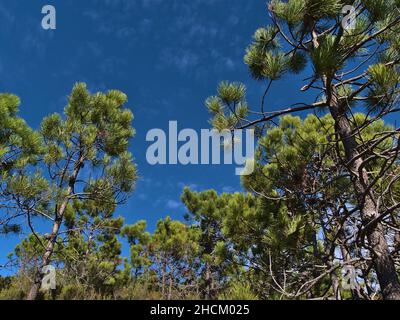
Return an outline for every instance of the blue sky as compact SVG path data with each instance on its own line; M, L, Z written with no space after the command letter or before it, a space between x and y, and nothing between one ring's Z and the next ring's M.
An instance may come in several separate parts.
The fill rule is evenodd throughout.
M134 194L127 204L118 209L117 214L123 215L128 224L146 218L151 230L158 219L168 215L181 220L185 211L179 200L182 189L186 185L196 190L213 189L230 192L240 189L240 182L232 166L149 166L145 157L147 147L151 144L145 141L146 132L153 128L168 128L168 121L177 119L179 128L208 128L208 114L204 106L204 100L215 92L217 84L222 80L241 81L248 85L248 101L258 106L264 86L251 80L247 69L243 62L243 55L254 31L259 27L269 23L265 0L81 0L2 0L0 4L0 73L0 92L12 92L22 99L21 114L32 127L37 128L42 118L50 113L62 111L66 103L66 98L75 82L84 80L92 92L117 88L129 96L129 105L135 116L133 124L137 132L130 149L138 166L140 177ZM295 89L291 96L286 89L292 85L301 86L290 78L286 81L276 85L271 100L270 108L285 106L296 98ZM57 29L48 31L41 29L41 8L47 4L55 5L57 12ZM12 251L19 238L10 236L0 241L1 264L6 253Z

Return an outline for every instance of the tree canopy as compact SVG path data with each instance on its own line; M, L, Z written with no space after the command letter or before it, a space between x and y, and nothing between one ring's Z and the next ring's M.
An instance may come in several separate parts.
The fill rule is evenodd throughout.
M10 94L0 94L0 236L28 229L29 235L20 242L9 256L9 263L17 270L14 275L0 279L0 299L289 299L400 299L400 143L400 131L395 120L399 113L400 53L400 2L396 0L375 1L313 0L273 0L268 4L269 24L256 30L243 56L250 75L263 90L257 105L252 105L244 83L223 81L204 103L210 114L210 126L219 130L254 129L257 137L254 173L241 177L242 192L219 193L215 190L182 190L181 200L185 207L185 215L178 222L167 214L152 228L145 219L129 225L114 212L132 195L138 175L129 144L136 133L132 126L133 114L127 106L127 95L116 90L91 94L84 83L77 83L73 88L64 111L44 117L39 130L32 129L18 115L19 98ZM304 101L278 107L269 97L277 81L286 81L289 76L304 80L303 87L286 89L304 96ZM56 266L57 286L55 290L40 290L47 265ZM122 251L123 245L129 245L131 255L124 257ZM349 5L354 7L354 16L342 11Z

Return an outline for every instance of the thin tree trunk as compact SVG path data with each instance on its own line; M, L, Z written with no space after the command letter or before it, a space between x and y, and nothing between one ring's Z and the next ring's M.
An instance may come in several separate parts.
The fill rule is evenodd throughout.
M67 195L59 207L56 213L56 218L53 225L51 234L45 248L45 252L42 258L41 264L34 277L34 282L31 286L30 290L27 297L27 300L36 300L44 275L42 271L45 266L49 265L54 249L55 244L58 236L59 230L63 221L64 216L69 200L69 196L73 194L74 186L79 172L82 166L85 158L81 155L77 163L76 164L73 172L69 179L67 191Z
M339 279L336 273L336 271L333 271L330 276L331 278L333 294L335 300L342 300L340 288L339 281Z
M173 281L172 276L173 278L174 271L172 267L171 270L169 278L169 283L168 296L167 300L171 300L172 296L172 291Z
M328 92L327 95L330 111L332 116L335 121L335 128L345 149L346 160L349 162L349 167L353 182L354 188L364 225L380 215L373 194L367 189L368 183L368 173L365 168L361 168L364 160L359 155L357 148L357 143L351 129L350 123L347 117L345 107L339 103L335 89L330 85L328 81L324 81ZM400 285L393 260L390 254L384 231L382 224L379 222L367 231L367 236L372 255L372 259L384 299L392 300L393 299L400 300Z
M166 282L167 264L165 256L163 259L164 259L162 263L162 295L163 299L166 299Z
M211 298L211 276L210 265L207 261L206 263L205 268L205 297L204 295L205 300L210 300Z

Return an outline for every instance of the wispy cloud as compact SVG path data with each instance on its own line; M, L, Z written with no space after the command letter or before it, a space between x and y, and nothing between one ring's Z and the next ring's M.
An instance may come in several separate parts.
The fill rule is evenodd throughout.
M91 0L92 6L91 10L86 10L83 14L91 20L93 31L109 37L114 37L125 41L124 47L133 51L137 46L147 45L146 49L155 50L157 69L171 69L185 76L201 79L219 71L234 70L237 65L237 61L241 61L243 53L243 45L238 45L242 39L237 32L246 19L245 13L248 6L241 1L231 1L227 7L225 0L183 0L177 1L155 0ZM204 14L210 12L217 13L224 20L221 24L216 18L206 20ZM145 45L140 40L144 35L147 40ZM210 50L212 43L216 44L214 49Z
M174 210L181 209L185 208L184 207L182 203L174 200L169 199L171 200L167 200L166 204L166 208Z
M2 4L0 4L0 21L4 21L3 22L4 25L11 24L15 22L15 16L12 12L12 11L7 8Z
M160 61L162 65L172 66L179 70L178 71L183 73L193 69L198 66L201 61L201 59L199 55L189 50L181 50L177 49L175 50L171 49L167 49L162 52L160 57Z
M225 186L222 188L222 192L227 193L233 193L238 191L238 190L231 186Z

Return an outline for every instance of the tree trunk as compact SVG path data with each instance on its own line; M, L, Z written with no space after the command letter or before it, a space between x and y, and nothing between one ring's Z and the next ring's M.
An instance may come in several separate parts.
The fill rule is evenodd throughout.
M79 172L82 166L85 158L81 155L78 161L75 166L72 174L69 178L68 186L67 191L67 195L56 212L56 218L54 222L51 234L45 248L45 252L42 258L41 264L35 275L34 280L27 297L27 300L36 300L44 275L42 271L44 267L50 264L52 253L53 255L54 248L63 219L69 200L69 196L73 194L74 186Z
M205 300L209 300L212 298L211 293L212 278L211 275L210 265L207 261L206 263L205 268L205 293L204 298Z
M368 183L368 173L366 169L361 167L363 163L363 159L359 155L357 148L357 143L348 120L345 106L340 104L334 88L330 85L328 81L324 81L327 89L327 100L329 103L330 112L335 122L335 129L340 138L345 150L346 159L349 163L349 170L352 177L355 192L360 210L362 220L364 225L380 215L373 194L367 189ZM400 285L393 260L390 254L382 225L379 221L375 226L369 229L366 234L371 250L372 259L384 299L392 300L396 300L400 299Z
M162 295L163 299L166 299L166 282L167 264L165 256L162 265Z
M171 271L169 278L169 287L167 300L171 300L172 298L172 291L173 281L172 277L173 275L173 271Z
M336 273L336 271L335 271L330 274L331 279L333 295L333 298L336 300L342 300L340 288L339 279Z

